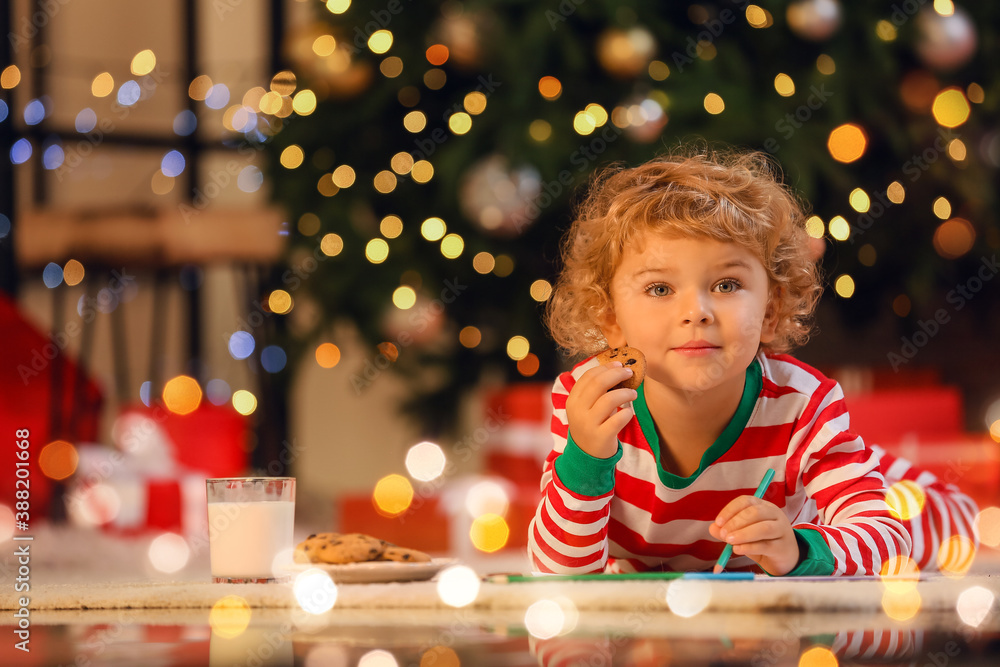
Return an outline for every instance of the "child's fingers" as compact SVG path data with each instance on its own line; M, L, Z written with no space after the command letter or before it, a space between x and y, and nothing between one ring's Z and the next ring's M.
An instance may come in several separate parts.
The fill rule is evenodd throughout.
M735 530L760 519L761 506L765 501L750 495L744 495L736 498L728 503L718 514L715 521L716 525L728 531Z
M612 362L611 364L603 365L588 370L579 380L575 389L579 388L580 397L591 405L602 395L606 393L617 384L631 377L633 373L632 369L624 367L620 362Z
M619 432L629 423L634 415L634 410L630 406L617 411L603 422L601 429L607 429L609 435L616 437Z
M758 560L772 550L776 543L773 538L768 540L762 540L747 542L733 546L733 555L746 556Z
M598 414L603 415L605 419L613 415L619 407L629 403L637 398L637 391L625 388L610 391L598 397L593 406L593 410Z
M724 541L734 545L734 550L737 545L745 547L749 544L764 541L777 539L781 536L780 527L776 521L770 520L761 520L732 531L720 529Z

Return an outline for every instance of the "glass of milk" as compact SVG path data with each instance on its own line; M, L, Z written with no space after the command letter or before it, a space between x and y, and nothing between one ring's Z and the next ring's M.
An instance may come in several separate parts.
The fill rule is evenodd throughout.
M272 583L290 581L290 575L284 567L292 561L295 493L295 479L290 477L239 477L206 479L211 572L214 583Z

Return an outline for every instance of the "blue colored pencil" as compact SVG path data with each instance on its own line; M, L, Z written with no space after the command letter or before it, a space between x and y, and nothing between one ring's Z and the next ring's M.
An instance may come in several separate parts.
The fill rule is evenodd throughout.
M775 474L774 469L770 468L765 472L764 476L754 494L755 497L759 499L763 497ZM724 569L732 555L733 545L727 543L717 562L717 567Z

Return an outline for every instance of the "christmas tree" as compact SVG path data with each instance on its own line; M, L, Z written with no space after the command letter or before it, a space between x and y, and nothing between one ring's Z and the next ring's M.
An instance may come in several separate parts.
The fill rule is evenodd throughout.
M371 344L371 356L350 381L359 393L388 366L413 379L415 406L430 432L446 430L462 391L489 377L550 379L566 363L543 330L541 314L558 266L558 244L572 217L572 206L594 171L616 162L634 165L687 141L702 139L770 152L780 164L788 183L812 205L809 227L829 278L826 296L850 323L861 326L889 308L905 323L920 304L975 270L982 256L998 247L995 186L1000 149L996 125L998 86L988 63L996 62L996 9L991 2L960 7L946 1L848 2L827 1L678 3L565 0L558 2L330 2L318 6L315 21L287 39L284 103L293 107L269 145L274 193L291 214L288 266L276 272L268 288L289 294L283 343L291 357L331 366L340 358L329 324L349 320ZM293 306L311 314L295 319Z

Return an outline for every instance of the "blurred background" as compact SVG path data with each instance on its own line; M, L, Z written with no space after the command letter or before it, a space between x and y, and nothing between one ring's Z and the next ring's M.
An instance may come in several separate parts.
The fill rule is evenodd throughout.
M204 478L243 474L294 475L299 482L298 523L306 529L361 531L424 550L465 555L523 552L542 462L550 447L548 393L556 374L572 365L547 336L540 319L558 268L559 242L591 175L614 162L632 165L691 141L721 142L770 153L809 208L808 229L823 263L825 290L813 339L796 354L843 383L856 429L869 441L907 456L977 497L984 544L1000 546L1000 381L997 187L1000 164L1000 10L992 3L909 0L886 2L824 0L679 2L626 1L180 0L146 3L99 0L11 0L0 18L0 293L0 415L8 461L0 466L0 539L14 534L13 432L31 432L31 519L111 535L163 537L181 553L204 532Z

